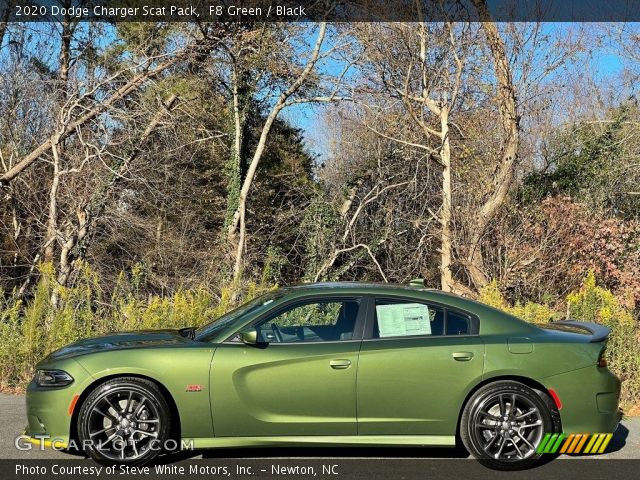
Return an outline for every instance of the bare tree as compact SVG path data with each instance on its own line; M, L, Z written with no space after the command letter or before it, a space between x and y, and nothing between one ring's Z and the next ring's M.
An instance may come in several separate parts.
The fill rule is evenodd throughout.
M165 100L135 143L135 147L126 156L117 158L115 163L110 166L108 174L94 190L89 199L83 201L75 213L76 218L66 223L66 228L64 232L56 231L56 236L62 247L59 260L59 270L57 276L58 285L66 286L71 275L75 262L83 260L91 237L95 233L95 228L105 208L106 203L116 184L129 170L131 164L140 154L148 141L166 116L176 107L178 100L177 95L173 94ZM61 172L55 163L59 162L56 146L52 147L55 174L54 181L58 183L61 175L71 173L82 173L82 169L94 158L99 159L105 153L94 145L83 142L86 154L80 165L76 168ZM53 298L52 305L57 305L57 299Z
M324 22L319 25L316 40L310 52L309 57L299 71L293 63L284 67L292 70L286 75L290 79L269 109L260 132L260 136L250 161L239 193L238 204L228 227L227 236L235 245L235 256L233 271L234 281L238 281L242 273L243 254L246 241L246 209L247 199L252 186L265 149L270 132L277 118L284 109L293 105L304 103L312 103L331 102L343 99L339 94L342 80L353 63L348 62L331 87L329 92L323 95L296 95L313 81L317 86L318 79L314 77L315 70L320 60L327 57L337 50L346 48L341 44L334 45L322 53L322 49L327 30L327 24Z
M486 272L481 249L481 242L489 224L504 204L513 181L519 145L520 121L520 116L517 110L516 90L504 42L496 26L491 17L485 0L472 0L478 12L489 48L492 54L495 74L497 82L496 95L504 136L497 170L494 176L492 189L475 218L475 225L466 256L465 261L472 282L477 289L487 284Z
M200 50L212 48L195 41L171 55L163 55L157 58L146 59L142 64L136 65L134 70L139 70L102 101L93 102L96 92L99 88L115 84L129 73L131 69L124 69L115 73L87 92L79 92L69 104L64 106L64 128L55 135L54 139L57 145L73 134L80 128L90 121L113 108L117 103L143 86L147 82L158 76L163 72ZM45 154L51 150L53 143L48 139L26 154L19 157L9 169L0 176L0 186L6 185Z
M36 185L49 178L41 233L33 235L39 244L29 252L27 268L18 295L24 295L40 259L53 263L58 284L65 287L73 283L75 269L80 266L116 185L129 174L133 162L144 153L150 139L162 126L168 115L178 104L177 95L165 88L157 88L159 100L154 114L151 99L140 102L144 95L149 95L163 79L164 74L176 65L187 65L203 53L208 53L217 45L219 38L203 39L187 30L177 33L184 35L183 47L178 50L157 51L151 56L134 54L123 60L108 57L100 67L101 79L88 82L88 64L78 69L71 68L79 58L71 55L75 25L64 18L56 73L45 72L44 81L54 86L50 99L51 111L55 113L50 122L23 143L7 142L2 146L2 184L10 201L33 209L29 195L38 196ZM15 212L16 237L21 229ZM52 299L54 307L59 302L55 290ZM21 181L28 187L20 191L17 187ZM148 124L139 127L140 119L146 119ZM29 168L36 171L30 176ZM87 62L93 61L90 53Z
M428 24L423 22L415 24L379 25L365 27L361 39L367 46L369 69L375 74L376 84L371 86L371 92L364 92L362 103L368 111L385 116L399 108L405 114L408 128L387 126L382 130L366 122L367 127L387 139L422 152L428 160L435 163L441 171L441 206L438 213L431 213L440 225L440 285L443 290L451 291L456 289L452 269L453 247L452 220L453 191L452 178L452 115L459 104L464 72L464 63L471 44L472 33L467 25L455 25L449 22L439 25ZM421 2L416 2L418 18L425 20ZM400 52L386 49L391 42L402 46ZM393 104L394 100L399 100L399 104Z

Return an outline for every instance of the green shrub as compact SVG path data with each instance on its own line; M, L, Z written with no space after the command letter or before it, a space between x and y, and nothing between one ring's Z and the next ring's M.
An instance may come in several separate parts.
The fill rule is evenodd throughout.
M523 304L518 302L513 306L509 306L500 291L497 281L493 281L480 290L480 301L489 305L507 312L512 315L532 323L546 323L550 321L559 319L560 315L547 305L528 301Z
M558 320L567 316L571 319L591 322L607 326L612 330L607 344L606 354L610 369L623 380L622 391L622 403L628 405L640 400L640 341L637 323L634 319L631 299L617 297L610 290L597 286L594 272L589 272L580 288L567 296L567 312L554 311L549 305L530 302L520 303L510 306L501 294L498 283L494 280L479 292L481 301L532 323L545 323L552 320Z
M640 401L640 342L638 338L638 329L631 309L625 306L623 301L608 290L597 286L594 272L589 272L582 285L578 291L570 293L567 298L569 318L583 321L587 321L605 325L612 329L607 343L606 356L611 369L623 380L623 400L630 402Z
M4 291L0 289L0 389L5 390L12 388L16 383L12 380L20 377L20 363L19 359L23 349L24 336L21 323L22 305L20 301L16 301L11 297L6 297Z

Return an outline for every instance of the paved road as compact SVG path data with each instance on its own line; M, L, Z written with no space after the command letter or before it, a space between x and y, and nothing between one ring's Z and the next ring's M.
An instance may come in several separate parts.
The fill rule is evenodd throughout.
M404 448L355 449L333 448L289 448L285 449L225 450L197 452L190 458L285 458L298 457L347 458L360 458L365 454L369 456L392 458L467 458L468 454L460 449ZM0 394L0 459L64 459L75 458L68 454L50 449L40 450L37 446L30 451L20 451L14 447L14 439L23 432L26 421L24 396ZM626 459L640 459L640 416L623 420L607 449L607 453L596 456L599 458ZM571 456L561 455L561 459L595 458L595 456Z

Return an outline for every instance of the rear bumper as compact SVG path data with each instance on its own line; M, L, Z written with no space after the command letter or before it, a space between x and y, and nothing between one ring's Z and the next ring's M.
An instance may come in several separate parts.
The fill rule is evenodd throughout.
M621 381L607 369L593 365L561 374L541 379L541 383L546 387L555 390L562 404L560 415L564 433L610 433L615 431L621 418L619 404Z

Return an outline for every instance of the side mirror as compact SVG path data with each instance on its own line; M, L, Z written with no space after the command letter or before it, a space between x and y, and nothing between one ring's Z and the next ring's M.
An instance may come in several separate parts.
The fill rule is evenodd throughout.
M256 328L252 327L247 327L249 328L243 329L240 333L240 338L242 342L248 345L256 345L258 342L258 332Z

